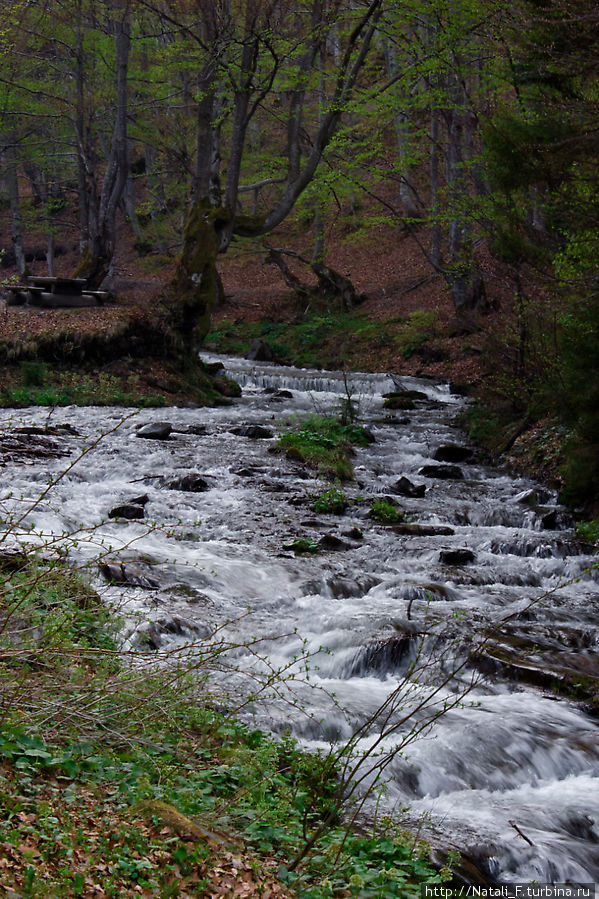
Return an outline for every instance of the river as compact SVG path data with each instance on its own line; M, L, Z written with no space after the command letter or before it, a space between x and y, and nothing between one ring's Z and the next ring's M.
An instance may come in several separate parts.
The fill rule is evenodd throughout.
M2 418L0 515L22 542L63 543L81 564L90 564L95 584L122 617L124 646L156 657L224 638L239 644L212 678L246 716L275 733L292 732L309 748L325 750L352 740L354 764L367 785L378 773L386 788L376 807L417 829L439 847L461 849L473 879L493 883L599 881L599 746L597 722L583 700L597 675L597 572L590 549L576 541L569 519L549 490L481 463L475 453L457 464L462 477L443 479L425 466L449 464L435 459L439 447L465 444L452 421L465 402L440 383L394 376L309 372L223 358L227 372L243 386L243 396L230 407L147 409L132 415L115 408L7 409ZM275 439L234 435L232 428L258 424L276 434L297 416L336 411L347 393L375 442L354 452L355 481L343 486L352 503L343 516L313 512L312 498L328 486L302 464L271 452ZM411 527L389 527L367 516L373 498L391 495L397 500ZM382 394L400 388L423 392L413 411L387 412ZM140 424L167 420L174 429L167 440L138 438ZM143 519L109 518L111 509L137 499ZM174 489L171 480L191 472L202 477L201 492ZM423 496L408 497L395 494L400 477L426 488ZM299 536L321 545L318 553L297 555L289 548ZM50 424L51 437L23 432ZM114 566L100 574L96 558Z

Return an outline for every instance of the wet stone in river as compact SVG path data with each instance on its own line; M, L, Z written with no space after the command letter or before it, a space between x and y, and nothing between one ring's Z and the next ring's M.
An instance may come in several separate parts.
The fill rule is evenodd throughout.
M417 485L412 482L406 477L402 476L396 483L389 488L392 493L409 498L421 498L424 496L426 489L426 484Z
M464 475L462 469L454 465L425 465L419 469L419 474L426 477L444 480L460 480L464 479Z
M135 436L139 438L159 440L164 440L169 439L173 428L171 423L167 422L154 422L139 426L137 430Z
M270 439L275 436L273 431L267 427L250 423L242 426L231 428L231 432L237 436L241 436L251 439Z
M436 461L452 463L458 463L470 460L473 456L473 452L470 448L455 444L445 444L438 447L433 456Z
M177 490L183 492L199 493L207 491L210 488L208 482L199 473L193 472L188 473L188 474L166 481L164 485L168 490Z

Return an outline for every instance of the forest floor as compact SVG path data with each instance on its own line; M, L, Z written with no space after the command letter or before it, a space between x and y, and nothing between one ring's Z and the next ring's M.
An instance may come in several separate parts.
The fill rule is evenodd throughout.
M298 358L292 343L289 361L309 362L318 367L343 367L373 371L378 370L447 379L461 385L476 385L486 375L482 352L506 326L505 311L510 308L510 284L491 258L480 259L487 279L491 314L473 319L457 319L443 278L434 274L413 237L383 224L364 234L356 228L344 231L340 226L327 235L326 263L350 279L364 300L352 313L353 321L344 329L342 312L334 302L315 296L308 299L294 294L285 284L277 266L264 264L265 246L247 242L231 249L219 264L226 298L214 316L214 329L219 332L230 323L239 331L243 344L243 324L249 341L259 330L257 323L289 323L301 343L307 342L301 327L309 322L312 332L321 332L314 344L321 348L306 359ZM15 346L65 332L74 335L110 332L133 317L140 318L152 314L156 296L174 274L175 260L160 253L138 256L126 227L122 224L115 262L113 282L118 302L97 308L44 310L28 307L0 306L0 345ZM310 235L289 226L271 237L270 244L310 256ZM57 275L69 275L76 267L79 253L74 245L56 260ZM305 283L316 282L304 265L288 259L290 267ZM47 275L45 261L30 262L31 274ZM0 239L7 248L10 244L7 223L0 223ZM43 248L43 236L31 237L32 247ZM15 270L4 268L4 282L15 278ZM327 319L339 317L340 328L327 327Z

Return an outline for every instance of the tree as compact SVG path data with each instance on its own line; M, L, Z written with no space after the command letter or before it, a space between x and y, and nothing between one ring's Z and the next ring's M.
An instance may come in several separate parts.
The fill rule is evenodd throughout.
M340 0L310 0L298 5L279 0L268 3L249 0L234 8L228 3L216 4L222 20L209 19L210 27L227 28L227 53L213 32L210 44L204 41L205 30L195 36L207 55L202 70L202 113L198 144L198 169L200 176L195 179L195 198L186 223L183 252L174 283L165 301L170 323L188 348L196 345L205 335L216 296L218 253L225 253L234 238L255 237L269 233L285 219L314 177L325 150L336 131L363 72L384 7L383 0L371 0L358 4L348 4ZM243 165L248 158L248 131L254 115L268 113L278 124L283 91L286 110L286 130L277 132L279 165L276 178L259 178L274 184L282 176L284 186L276 197L252 216L238 213ZM316 55L333 28L341 43L338 66L326 73L332 86L325 109L319 109L318 92L312 105L309 101L310 80ZM228 113L228 150L225 181L221 192L215 169L216 147L222 146L223 115L213 116L217 95L226 89L226 96L219 101ZM309 130L309 113L313 113L317 123Z
M599 370L597 364L599 341L599 212L599 152L596 137L599 126L597 87L599 71L598 8L586 0L524 0L512 9L507 35L514 102L501 101L487 127L488 169L493 188L493 214L496 222L495 253L516 272L519 327L516 345L513 388L531 414L551 411L567 424L573 434L566 468L567 500L581 504L599 492ZM535 296L526 296L521 274L526 272Z

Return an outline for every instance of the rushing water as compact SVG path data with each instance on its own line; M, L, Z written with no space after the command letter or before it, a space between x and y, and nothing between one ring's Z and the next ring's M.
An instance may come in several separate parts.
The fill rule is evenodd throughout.
M231 653L241 674L232 690L242 697L275 670L281 670L277 694L243 707L263 728L292 731L312 749L353 738L356 756L379 743L385 754L386 807L431 835L438 844L460 847L489 882L599 880L599 747L596 724L580 704L558 697L551 688L559 679L571 686L597 674L597 583L588 549L577 543L553 497L533 484L471 460L459 463L465 478L447 481L419 474L440 445L463 442L450 421L463 402L444 385L393 376L308 372L227 359L227 371L243 385L243 398L229 408L148 410L122 421L122 410L72 407L53 411L33 409L3 416L4 435L24 426L68 423L77 431L52 438L62 457L26 458L4 441L0 517L23 516L23 540L43 543L68 533L71 554L86 562L100 555L133 565L142 586L104 586L104 596L126 617L125 645L163 652L211 636L215 625L232 621L221 634L246 644L253 636L279 638ZM313 513L310 499L326 487L301 465L269 452L274 441L236 436L231 428L251 423L277 430L294 416L334 411L348 391L377 442L355 451L355 482L344 489L355 502L342 517ZM418 533L402 533L368 518L369 499L390 493L401 475L427 487L423 498L396 498L412 522L425 527ZM381 394L398 389L417 389L427 395L413 412L386 413ZM299 535L318 541L324 534L340 538L316 555L297 556L286 548ZM143 522L108 519L111 508L146 494ZM209 488L199 494L168 488L168 480L190 472L201 473ZM169 440L137 439L139 423L168 420L175 428ZM470 549L474 561L460 564L440 558L441 551ZM490 636L476 664L467 654L484 629ZM104 436L68 471L67 465L104 432ZM50 491L36 503L49 480L63 472Z

